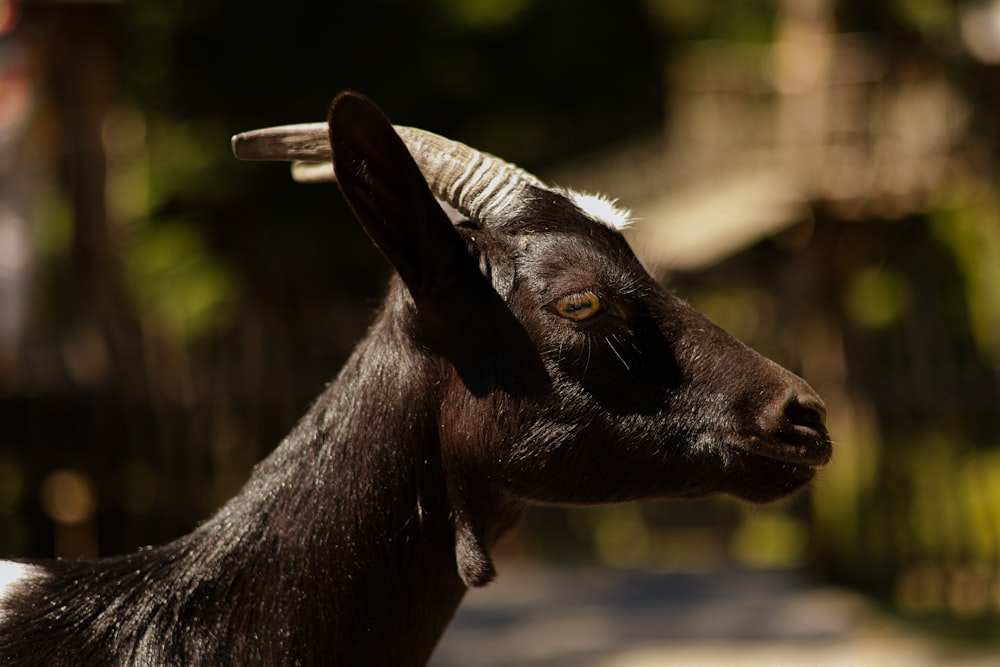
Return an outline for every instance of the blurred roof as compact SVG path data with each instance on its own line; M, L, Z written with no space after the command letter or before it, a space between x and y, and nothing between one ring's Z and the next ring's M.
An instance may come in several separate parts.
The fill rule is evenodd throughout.
M895 218L925 209L933 196L967 158L961 150L968 114L964 102L938 70L891 71L881 54L861 36L829 34L823 25L779 29L779 37L771 46L710 42L692 44L674 61L670 115L662 133L582 159L549 174L551 181L570 187L608 193L633 210L637 221L630 238L643 259L658 267L684 271L709 266L765 237L810 217L813 203L822 202L835 216L850 220Z

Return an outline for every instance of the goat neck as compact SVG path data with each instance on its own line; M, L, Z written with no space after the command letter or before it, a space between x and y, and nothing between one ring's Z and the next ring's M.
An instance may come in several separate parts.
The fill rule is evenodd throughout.
M272 455L257 467L242 492L192 534L161 547L107 560L39 563L37 575L6 603L6 621L0 627L0 664L37 665L112 665L334 664L423 665L466 589L458 575L448 492L436 433L441 395L426 390L440 384L441 366L412 346L412 337L399 329L407 326L405 289L395 286L384 311L337 378ZM63 643L51 641L71 627L82 631Z

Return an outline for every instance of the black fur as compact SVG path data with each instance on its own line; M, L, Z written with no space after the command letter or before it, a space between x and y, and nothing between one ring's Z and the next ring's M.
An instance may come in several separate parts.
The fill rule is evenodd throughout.
M726 492L753 501L773 500L802 486L831 455L821 401L803 381L741 345L662 287L642 268L619 233L586 217L569 199L539 188L526 197L515 216L486 226L472 220L453 226L438 206L401 141L375 106L355 94L342 94L331 107L330 130L338 181L362 224L398 271L380 314L338 377L275 452L258 466L242 492L196 531L164 546L97 561L37 563L47 574L21 583L0 607L0 665L424 665L468 586L484 585L495 575L489 548L530 503L588 504ZM562 318L553 306L562 297L587 290L599 295L604 310L586 323Z

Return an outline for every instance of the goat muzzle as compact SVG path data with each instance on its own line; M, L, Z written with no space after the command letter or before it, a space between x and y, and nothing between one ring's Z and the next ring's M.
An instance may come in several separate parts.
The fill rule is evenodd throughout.
M794 381L756 414L756 426L760 435L742 448L750 453L786 463L813 468L818 468L828 463L832 455L832 444L826 425L826 407L818 395L803 381L793 375Z

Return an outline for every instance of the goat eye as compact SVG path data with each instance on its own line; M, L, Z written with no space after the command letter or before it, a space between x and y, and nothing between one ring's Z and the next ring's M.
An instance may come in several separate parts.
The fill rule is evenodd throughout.
M561 316L576 321L581 321L589 319L599 313L602 309L602 304L599 297L594 293L590 291L575 293L560 299L556 302L555 307L556 312Z

